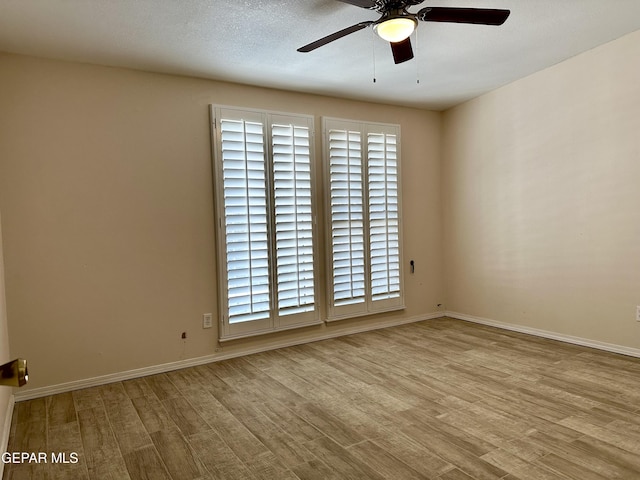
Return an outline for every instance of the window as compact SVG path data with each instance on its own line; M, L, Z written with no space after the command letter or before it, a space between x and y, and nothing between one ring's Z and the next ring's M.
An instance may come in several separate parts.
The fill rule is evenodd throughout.
M221 315L220 339L233 338L317 323L319 319L317 303L314 239L316 235L312 197L313 173L313 118L306 116L282 115L212 106L213 132L215 146L214 165L214 181L218 222L218 250Z
M349 317L403 308L400 213L399 170L399 126L344 121L336 119L324 119L325 175L328 190L326 207L330 237L328 244L329 272L329 320Z
M227 107L211 106L214 144L214 181L219 275L220 339L224 340L320 323L319 297L327 300L327 320L335 320L404 308L401 245L400 145L399 126L330 119L323 119L326 238L326 265L318 253L318 236L315 207L314 176L314 125L312 116L280 114ZM327 292L320 292L317 279L326 277Z

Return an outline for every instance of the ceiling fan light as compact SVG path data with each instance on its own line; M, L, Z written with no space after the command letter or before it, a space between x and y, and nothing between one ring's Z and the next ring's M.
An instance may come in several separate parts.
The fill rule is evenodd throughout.
M395 18L391 18L376 25L375 28L376 33L384 40L395 43L402 41L409 37L413 32L417 23L414 19L407 17L397 17Z

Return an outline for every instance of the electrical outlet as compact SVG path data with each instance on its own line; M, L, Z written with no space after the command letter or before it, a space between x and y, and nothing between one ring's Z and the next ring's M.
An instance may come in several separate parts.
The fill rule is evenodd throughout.
M640 304L638 307L637 305L636 316L636 321L640 322Z
M212 328L212 314L210 313L207 313L203 314L203 328Z

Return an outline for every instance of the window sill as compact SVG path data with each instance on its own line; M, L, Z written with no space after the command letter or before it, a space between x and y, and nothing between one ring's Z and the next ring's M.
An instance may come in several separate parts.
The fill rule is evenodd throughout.
M218 341L221 343L240 339L256 337L264 335L297 329L307 327L321 325L324 323L321 319L316 321L291 325L289 326L272 329L242 333L234 335L220 336Z
M386 313L403 310L407 307L403 304L399 305L390 307L383 309L378 310L359 313L354 314L352 313L342 315L338 315L326 318L325 321L326 323L330 323L338 321L348 320L362 317L367 316L371 316L376 315L382 313Z

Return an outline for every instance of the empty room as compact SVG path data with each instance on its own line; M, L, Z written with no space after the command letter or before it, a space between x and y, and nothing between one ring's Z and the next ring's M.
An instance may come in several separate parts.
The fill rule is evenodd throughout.
M464 0L245 0L3 0L0 4L0 422L0 477L5 479L298 480L334 479L527 480L639 479L640 470L640 1Z

